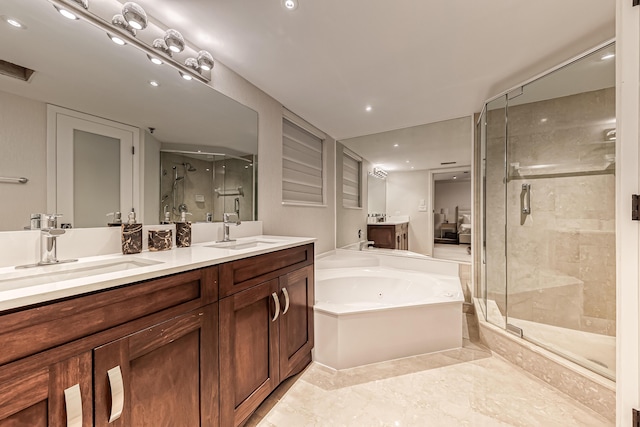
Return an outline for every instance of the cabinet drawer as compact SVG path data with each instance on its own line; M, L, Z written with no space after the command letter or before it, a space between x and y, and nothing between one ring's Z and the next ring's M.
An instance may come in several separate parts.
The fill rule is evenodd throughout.
M305 245L231 262L220 265L220 299L245 289L313 263L314 261L314 248L313 244Z
M173 275L69 299L28 308L0 315L0 341L4 350L0 353L0 365L40 352L166 309L183 305L186 310L191 310L216 301L218 296L218 266Z

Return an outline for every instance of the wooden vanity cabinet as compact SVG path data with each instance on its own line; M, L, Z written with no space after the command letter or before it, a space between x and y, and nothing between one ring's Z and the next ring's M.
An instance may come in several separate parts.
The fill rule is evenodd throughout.
M242 289L220 300L220 426L241 426L258 406L284 379L301 371L311 360L311 350L313 346L313 304L314 300L313 245L307 245L221 265L221 295L227 290ZM255 274L249 273L243 269L251 269ZM234 277L243 280L233 282Z
M79 355L45 365L19 376L12 378L3 378L0 387L0 426L27 426L31 427L62 426L67 426L67 406L71 415L77 420L83 420L76 426L89 427L93 426L92 377L92 353L88 351Z
M218 426L218 403L217 314L217 266L125 286L118 288L0 314L0 339L3 343L3 350L0 354L0 426L80 426L107 425L113 402L110 386L105 372L119 365L125 397L121 418L110 425L189 425ZM180 419L173 418L161 409L170 408ZM191 424L194 417L201 418L197 424ZM155 422L158 416L170 421ZM189 365L183 363L186 357Z
M367 236L368 240L373 241L376 248L395 249L408 250L408 223L403 223L399 224L393 224L375 225L369 224L367 227Z
M205 307L142 330L95 349L94 356L95 426L210 426L218 426L217 324L218 306L214 303ZM116 415L116 420L109 422Z
M236 426L242 424L269 394L286 378L299 372L310 362L313 345L314 259L313 244L310 244L90 294L0 313L0 427L30 426L73 427L107 426ZM219 289L225 296L218 302Z
M314 294L314 266L310 265L280 277L280 295L285 298L280 300L281 307L280 322L280 353L279 357L280 363L279 371L281 381L297 373L310 362L311 351L314 346L314 318L313 314ZM289 301L287 310L287 300Z

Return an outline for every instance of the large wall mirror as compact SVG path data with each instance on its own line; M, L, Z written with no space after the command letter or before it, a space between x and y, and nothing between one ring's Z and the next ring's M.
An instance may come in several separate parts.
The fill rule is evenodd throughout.
M161 178L185 176L195 186L194 179L205 181L211 188L179 196L196 221L217 220L222 218L222 210L232 212L239 203L243 220L256 219L257 113L197 80L185 81L170 65L153 65L144 53L131 46L116 46L101 30L82 20L67 20L47 1L4 0L0 14L17 18L26 26L20 30L0 20L0 37L6 41L0 48L0 143L3 154L0 158L0 177L29 179L25 184L0 179L0 199L11 202L2 215L0 231L19 230L29 225L30 213L63 209L61 198L72 196L73 204L101 206L95 209L79 208L61 220L75 227L107 225L106 214L113 211L127 212L135 207L144 223L159 223L163 218L163 198L168 194ZM109 168L102 165L101 177L120 177L123 169L133 168L130 181L108 182L101 178L92 186L85 179L69 180L74 185L61 185L57 181L61 171L69 173L80 169L72 164L51 163L58 155L51 133L56 124L47 110L52 106L61 107L96 122L107 121L136 129L138 142L132 165L121 163ZM102 154L86 149L82 154L85 166L90 159L116 159L123 154L101 146ZM207 153L215 158L216 168L203 166L198 172L188 171L200 164L193 153ZM177 165L161 166L161 152L172 152L183 157ZM119 202L112 189L127 186L132 202ZM34 71L25 81L10 75L24 72L22 68ZM107 141L110 136L98 134L91 144ZM229 168L240 172L222 173L225 161ZM111 4L101 3L95 6L105 8ZM69 135L83 135L82 132L68 132ZM233 177L230 182L224 182L225 176ZM241 186L240 194L231 194Z
M358 241L358 230L363 237L372 223L381 224L408 223L407 237L403 235L399 249L430 256L434 255L437 220L441 217L435 214L435 209L451 209L448 220L457 224L456 206L461 214L471 214L471 195L470 167L472 155L472 130L473 122L471 116L375 134L342 140L337 145L337 151L347 149L362 157L363 173L369 180L364 181L362 198L364 202L362 210L346 209L337 202L337 247L348 246ZM470 262L471 257L467 252L466 236L470 238L470 229L459 248L463 256L457 256L457 252L449 251L439 252L438 257ZM467 185L469 200L460 201L450 197L458 179ZM341 171L341 153L336 153L336 171ZM341 184L336 187L337 201L341 198ZM454 246L457 250L460 242L456 237Z

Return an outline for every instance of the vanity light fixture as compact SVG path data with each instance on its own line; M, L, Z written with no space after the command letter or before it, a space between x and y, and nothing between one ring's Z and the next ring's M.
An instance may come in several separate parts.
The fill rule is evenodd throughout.
M157 65L162 65L163 63L163 62L160 58L153 56L149 54L147 54L148 59L154 64Z
M167 56L172 57L173 53L169 48L165 42L164 39L158 38L153 41L152 46L153 48L162 52L167 55Z
M64 17L71 20L78 20L78 18L75 14L64 8L58 7L57 5L53 5L54 8Z
M53 7L64 17L71 20L78 20L79 18L72 12L66 8L54 4ZM89 6L88 0L69 0L77 4L86 10L88 10Z
M373 170L373 175L379 178L386 178L388 174L385 170L379 167L374 167Z
M208 51L202 50L198 52L197 60L198 66L199 64L200 69L207 71L211 70L213 68L214 64L213 57Z
M198 62L195 58L187 58L185 61L184 65L187 67L192 69L196 71L199 71L199 67L200 69Z
M166 45L171 52L178 53L184 50L185 44L184 38L180 32L174 29L168 29L165 33L164 37L164 41Z
M284 8L290 11L297 9L298 5L298 0L282 0L282 4Z
M187 46L181 33L174 29L169 29L165 31L163 36L154 40L150 43L136 38L137 30L141 30L153 25L148 19L146 13L136 2L126 2L121 8L121 14L116 14L110 21L90 11L81 9L88 9L88 0L49 0L58 11L71 19L81 19L105 32L111 40L119 45L127 44L144 52L152 63L159 65L166 64L176 69L185 80L195 79L205 83L211 80L210 76L202 73L213 68L213 58L207 51L199 51L196 58L192 58L185 63L181 60L175 60L172 54L182 52Z
M120 46L122 46L126 45L126 42L120 37L119 36L108 33L107 34L107 35L111 41Z
M122 15L128 24L128 25L137 30L142 30L146 28L148 24L148 19L146 13L143 8L134 2L126 2L123 6L122 11Z
M128 32L133 36L135 37L136 35L136 29L129 25L129 24L126 20L123 15L119 14L115 14L112 19L112 23L114 26L124 30Z

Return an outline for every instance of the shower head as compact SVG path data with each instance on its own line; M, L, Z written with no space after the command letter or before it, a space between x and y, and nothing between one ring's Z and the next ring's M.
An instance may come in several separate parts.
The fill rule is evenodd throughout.
M187 171L192 172L196 171L197 169L194 167L188 162L184 163L183 164L183 165Z

